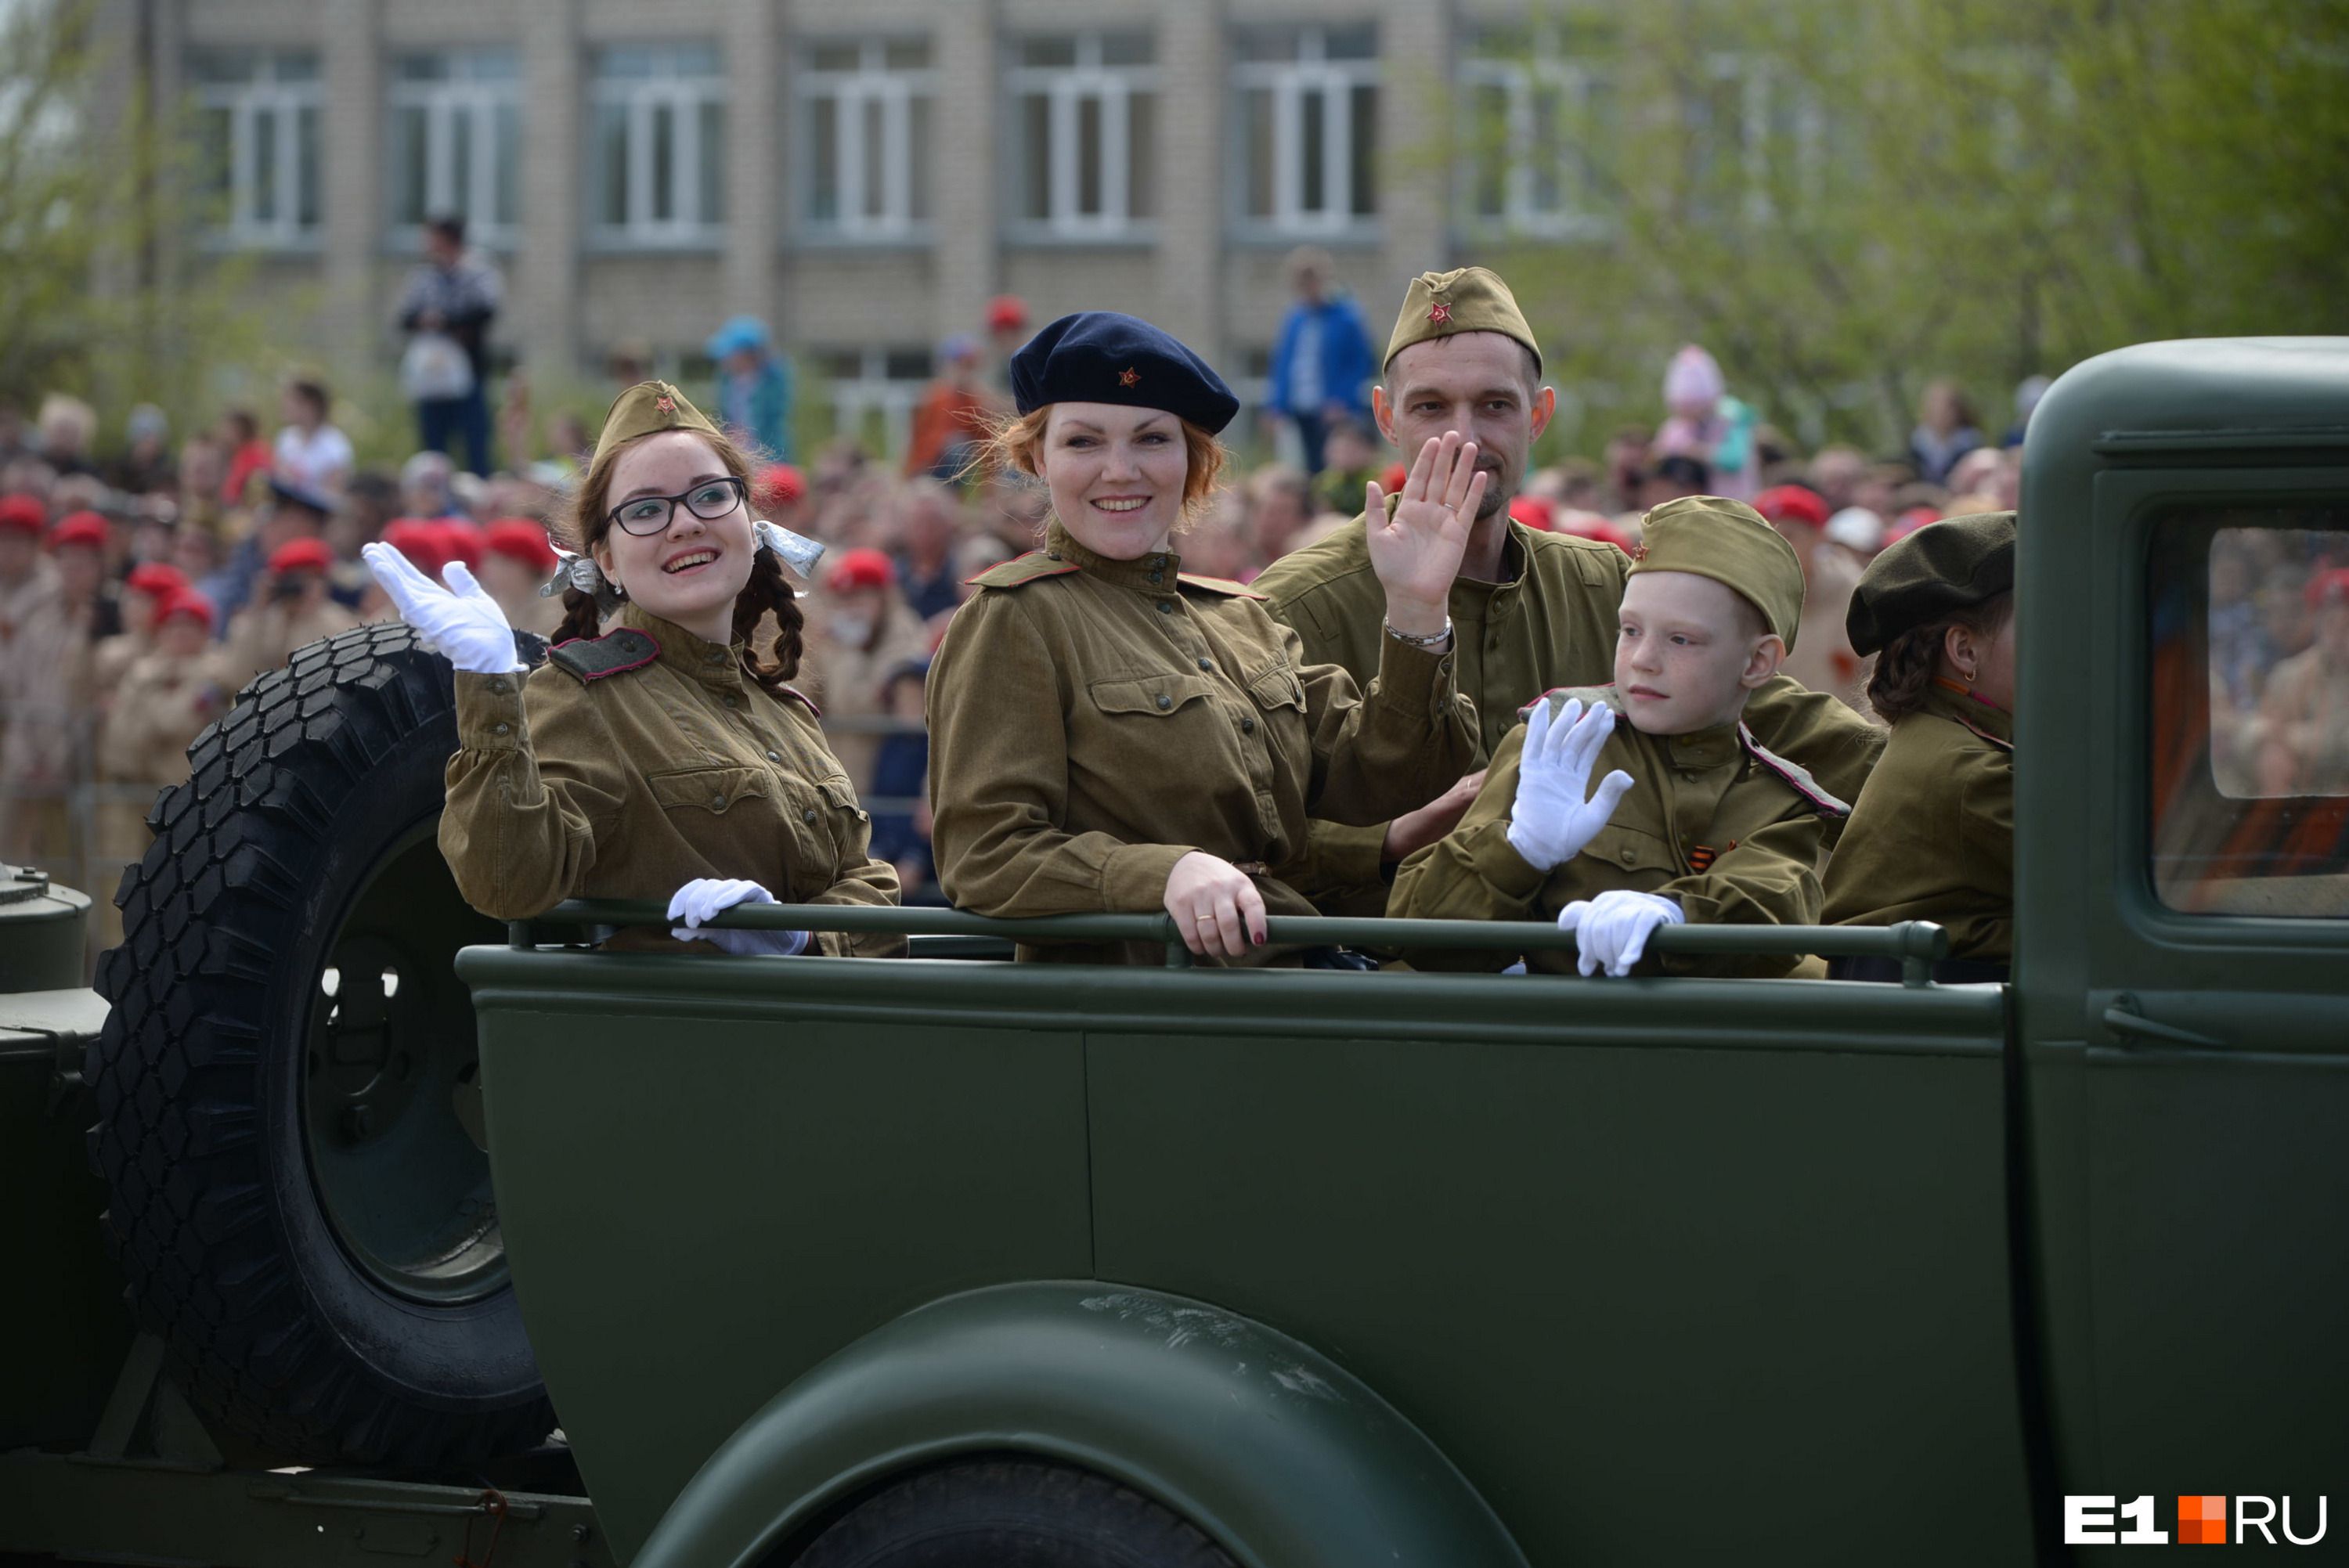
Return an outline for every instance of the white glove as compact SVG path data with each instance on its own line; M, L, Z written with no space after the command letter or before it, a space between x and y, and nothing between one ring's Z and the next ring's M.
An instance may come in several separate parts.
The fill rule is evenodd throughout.
M462 562L451 562L443 570L444 590L392 547L376 542L362 547L362 557L405 621L428 649L449 658L456 669L469 673L497 674L520 671L527 667L517 656L513 630L501 607L481 586Z
M1626 890L1609 890L1588 901L1577 901L1567 905L1558 917L1559 928L1578 933L1578 973L1587 977L1602 966L1609 976L1623 977L1641 959L1648 936L1661 924L1682 924L1686 916L1675 901L1661 895Z
M1589 773L1614 725L1614 711L1601 702L1584 712L1579 699L1568 698L1553 719L1548 701L1538 703L1528 718L1506 841L1535 869L1548 872L1575 855L1603 828L1633 779L1620 769L1611 771L1587 799Z
M745 880L702 878L685 882L671 899L667 917L686 923L672 927L671 936L678 941L704 940L737 955L794 955L803 951L809 940L805 931L697 929L718 913L741 903L773 903L778 901L762 885Z

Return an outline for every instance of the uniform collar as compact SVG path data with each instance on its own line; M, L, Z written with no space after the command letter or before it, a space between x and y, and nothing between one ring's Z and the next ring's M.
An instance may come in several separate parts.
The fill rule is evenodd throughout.
M678 675L710 687L735 689L742 685L740 659L745 645L740 642L724 645L711 643L631 602L623 606L616 624L646 633L660 649L657 662Z
M1138 592L1164 593L1175 584L1182 557L1172 551L1154 552L1132 560L1116 560L1100 555L1079 542L1055 516L1049 524L1045 547L1049 558L1073 562L1088 576L1110 585L1132 589Z
M1966 691L1944 685L1937 678L1928 685L1922 711L1957 722L1975 733L2011 749L2013 745L2013 716Z
M1490 583L1463 575L1455 578L1450 595L1450 608L1455 620L1483 620L1485 604L1505 607L1513 602L1526 576L1530 552L1525 525L1512 519L1505 533L1501 582Z
M1673 767L1692 770L1707 769L1731 762L1743 755L1742 723L1735 721L1685 734L1651 738L1660 742Z

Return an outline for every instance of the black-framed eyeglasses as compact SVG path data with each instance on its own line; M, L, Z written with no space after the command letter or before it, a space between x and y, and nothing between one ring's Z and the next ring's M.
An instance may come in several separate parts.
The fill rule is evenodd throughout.
M635 498L612 510L608 521L631 535L648 536L662 532L671 524L675 506L681 501L695 517L710 521L723 517L743 502L747 495L747 482L740 477L729 476L699 481L687 491L668 496L647 496Z

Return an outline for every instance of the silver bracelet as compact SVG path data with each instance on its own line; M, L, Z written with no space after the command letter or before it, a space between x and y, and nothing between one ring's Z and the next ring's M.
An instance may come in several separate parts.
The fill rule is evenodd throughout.
M1416 635L1402 632L1382 617L1382 624L1387 634L1402 643L1418 648L1433 650L1448 643L1453 636L1453 625L1447 614L1444 628L1439 633L1427 635Z

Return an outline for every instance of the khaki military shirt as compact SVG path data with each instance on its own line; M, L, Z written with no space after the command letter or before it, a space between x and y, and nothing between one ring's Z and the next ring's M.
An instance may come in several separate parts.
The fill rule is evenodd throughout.
M1772 754L1740 723L1671 738L1648 735L1619 721L1590 771L1593 781L1619 768L1634 779L1603 830L1578 853L1547 872L1528 864L1506 840L1526 730L1521 723L1502 741L1477 799L1452 834L1407 858L1398 872L1388 913L1395 918L1553 921L1568 903L1619 888L1675 898L1690 923L1816 923L1823 900L1815 869L1826 824L1847 815L1848 807L1821 789L1804 769ZM1634 973L1781 976L1800 963L1799 955L1650 956ZM1407 954L1414 968L1498 971L1519 954L1413 950ZM1530 969L1573 974L1578 959L1569 949L1523 954ZM1570 696L1622 709L1612 686L1549 693L1554 709Z
M705 877L753 879L784 903L895 904L900 891L894 868L868 854L869 821L804 700L777 699L742 674L740 647L711 644L630 603L598 645L598 663L620 666L585 676L557 657L527 676L456 675L460 750L448 765L439 843L467 902L493 919L526 918L570 897L667 901L684 882ZM825 933L816 944L831 954L895 952L903 938L850 938ZM629 933L624 946L672 946L666 934ZM616 645L605 647L625 632L642 641Z
M224 711L233 694L215 653L208 653L191 660L179 659L159 649L137 657L121 678L101 729L98 758L101 776L109 781L160 785L176 783L190 776L186 750L202 728Z
M1470 769L1493 756L1519 710L1547 690L1611 683L1619 605L1630 558L1609 543L1533 530L1512 521L1505 547L1506 583L1456 580L1450 595L1461 689L1475 700L1482 721L1479 749ZM1273 563L1251 586L1268 598L1268 609L1299 633L1307 660L1340 664L1361 681L1375 665L1385 598L1371 567L1361 517L1327 537ZM1803 766L1839 799L1855 798L1883 744L1883 731L1833 699L1779 676L1754 694L1744 721L1769 749ZM1385 825L1350 827L1316 820L1308 858L1282 872L1330 913L1376 916L1386 898L1380 857Z
M239 686L259 675L285 666L295 650L361 624L355 614L330 598L312 608L303 611L285 603L256 598L233 616L222 650L224 665Z
M1045 548L973 578L982 591L956 613L936 656L927 691L936 858L943 888L956 906L996 917L1160 910L1174 862L1196 850L1238 863L1278 864L1302 852L1309 811L1343 822L1378 821L1432 799L1470 766L1476 749L1475 708L1454 693L1454 658L1384 637L1367 691L1341 666L1307 661L1296 634L1268 615L1257 596L1234 583L1181 575L1173 552L1114 562L1088 552L1054 521ZM1259 881L1269 913L1309 915L1312 905L1277 879ZM1120 955L1092 946L1039 950L1035 956L1108 962Z
M1953 957L1996 963L2010 962L2012 950L2013 810L2011 715L1938 684L1930 689L1923 707L1892 725L1884 756L1862 792L1825 874L1826 921L1835 924L1883 925L1911 919L1936 921L1948 930Z

